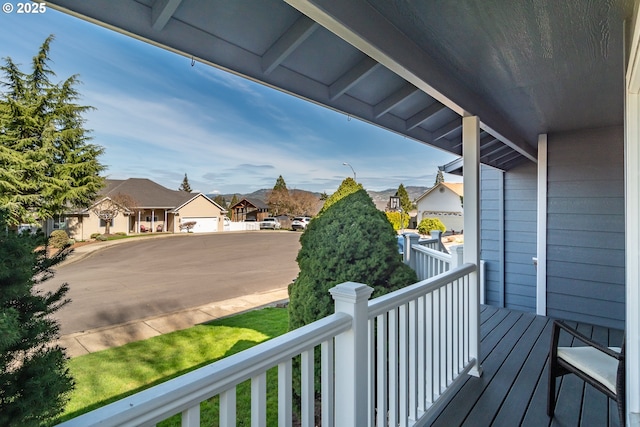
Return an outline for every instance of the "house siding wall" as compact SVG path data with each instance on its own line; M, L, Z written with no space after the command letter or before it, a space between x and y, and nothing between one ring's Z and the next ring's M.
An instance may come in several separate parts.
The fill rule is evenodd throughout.
M439 218L448 230L453 230L459 232L464 228L464 218L462 214L463 209L460 196L453 191L446 187L442 186L443 191L436 189L430 192L417 202L417 219L418 223L425 218ZM434 210L436 212L446 212L457 213L457 215L449 214L433 214Z
M481 259L485 261L485 303L530 312L536 312L536 272L533 262L536 252L537 169L535 164L529 163L505 173L484 165L481 170Z
M220 219L218 222L218 231L223 231L222 211L203 196L200 195L191 201L180 209L178 218L193 217L209 217L211 218L216 217ZM179 232L179 221L174 222L174 231Z
M624 198L624 135L622 126L576 132L548 135L547 283L547 309L550 316L572 320L593 323L620 329L624 328L625 307Z

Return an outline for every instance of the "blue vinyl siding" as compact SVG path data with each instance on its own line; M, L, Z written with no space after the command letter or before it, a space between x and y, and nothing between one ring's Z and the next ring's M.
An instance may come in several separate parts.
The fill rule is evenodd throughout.
M624 274L624 188L623 127L615 127L549 135L548 142L548 201L547 230L547 307L550 316L616 328L624 328Z
M481 172L481 257L485 262L485 302L490 305L500 306L524 311L535 312L536 302L536 272L533 262L536 252L537 169L535 164L529 163L507 173L483 166Z

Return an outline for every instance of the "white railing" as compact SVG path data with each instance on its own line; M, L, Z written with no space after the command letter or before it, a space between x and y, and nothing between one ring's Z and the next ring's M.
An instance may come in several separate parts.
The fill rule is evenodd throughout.
M219 396L220 426L236 426L236 385L251 380L251 426L266 426L266 371L276 366L278 371L278 426L292 426L292 359L301 356L301 426L315 426L314 353L316 346L320 346L321 376L320 405L323 426L409 426L424 420L438 405L439 400L463 374L477 367L479 343L473 341L479 320L476 265L464 264L437 276L369 301L372 288L359 283L343 283L330 290L335 302L335 314L234 355L64 423L60 427L83 426L151 426L176 414L181 414L183 427L200 426L200 403L215 396Z
M229 222L224 229L226 231L256 231L260 230L258 222Z
M369 397L369 426L407 426L415 424L435 410L437 401L456 381L475 366L476 357L469 333L475 322L469 315L471 303L470 276L477 269L471 264L465 264L437 277L420 282L396 292L379 297L369 303L369 363L371 383Z

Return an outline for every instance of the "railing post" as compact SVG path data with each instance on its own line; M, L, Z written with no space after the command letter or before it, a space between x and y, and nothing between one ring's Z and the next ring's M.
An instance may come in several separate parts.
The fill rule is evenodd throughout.
M464 245L456 245L451 247L450 246L450 250L452 258L450 269L453 269L460 266L464 264Z
M412 254L411 246L419 243L420 235L415 233L403 233L404 241L404 253L403 255L404 263L408 265L415 270L415 258Z
M367 395L369 386L368 381L367 358L368 344L368 300L374 289L361 283L348 282L337 285L329 290L335 302L335 312L346 313L352 317L352 328L348 331L338 335L335 339L335 398L335 427L365 426L368 422Z

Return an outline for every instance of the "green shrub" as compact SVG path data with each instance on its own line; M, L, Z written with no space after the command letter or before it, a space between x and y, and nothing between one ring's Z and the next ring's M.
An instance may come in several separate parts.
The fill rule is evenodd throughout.
M406 213L394 212L385 212L387 218L392 225L394 230L397 231L403 228L408 228L410 216ZM402 219L402 224L401 222Z
M49 240L49 244L51 247L60 249L65 247L70 244L70 239L66 231L62 230L54 230L51 234Z
M289 287L289 329L293 330L334 313L334 303L328 289L341 283L350 281L364 283L374 288L373 298L417 282L416 273L399 259L396 234L383 212L378 210L365 190L361 189L338 200L310 223L300 239L301 247L297 259L300 271L298 276ZM316 359L316 390L319 390L319 363ZM295 384L301 376L294 371Z
M428 235L433 230L439 230L444 233L446 230L446 226L442 223L440 219L436 218L423 218L418 225L418 233Z
M107 236L100 234L95 237L95 240L100 241L106 241L108 240Z
M91 239L96 239L97 237L101 235L101 233L92 233L90 236Z

